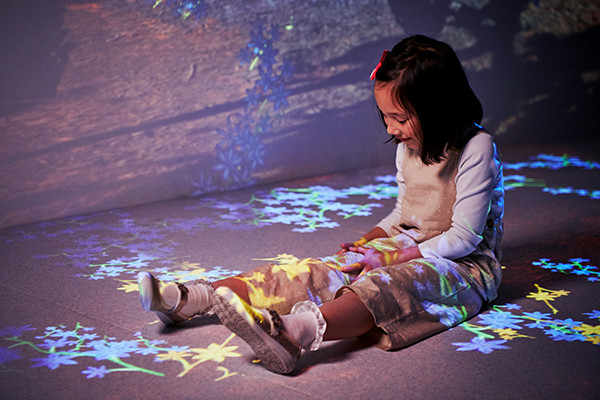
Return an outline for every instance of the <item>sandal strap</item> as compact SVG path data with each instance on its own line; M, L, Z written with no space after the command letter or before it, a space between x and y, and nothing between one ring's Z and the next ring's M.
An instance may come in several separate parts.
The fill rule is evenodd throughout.
M282 325L281 319L279 315L276 311L269 309L266 310L269 312L271 321L270 322L271 332L269 333L273 336L278 336Z
M176 305L173 309L169 311L169 314L175 314L180 312L183 307L187 304L188 296L189 289L182 283L178 283L178 288L180 292L180 297Z

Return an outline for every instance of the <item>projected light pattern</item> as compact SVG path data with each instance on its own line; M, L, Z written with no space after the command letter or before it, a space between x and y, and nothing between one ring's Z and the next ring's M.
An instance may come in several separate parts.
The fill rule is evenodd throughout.
M220 216L233 229L239 229L248 224L259 227L278 223L293 226L292 231L310 233L322 228L334 228L340 225L326 216L326 211L332 211L346 219L353 216L370 215L373 208L382 207L379 203L357 204L342 204L338 200L358 195L366 195L368 199L375 200L387 199L397 196L397 189L394 175L376 176L377 185L368 185L343 189L335 189L323 186L315 186L304 189L278 188L274 189L267 195L254 195L249 203L230 203L222 200L213 202L209 205L203 200L204 205L228 211ZM505 169L537 168L557 169L568 167L576 167L586 169L598 169L598 163L582 161L576 157L540 154L530 162L503 164ZM595 200L600 199L600 190L560 188L547 187L545 181L518 175L505 176L505 190L511 190L522 187L537 187L550 194L572 194L588 197Z
M114 280L123 284L116 290L121 290L127 293L135 291L138 291L137 279L124 279L116 278L123 274L135 275L142 271L150 271L163 282L182 282L200 279L210 280L212 281L234 276L240 273L241 271L226 269L220 266L216 266L208 270L199 267L198 263L183 263L183 265L175 265L176 270L172 271L166 267L150 269L138 269L126 264L122 267L117 267L113 269L112 265L121 261L119 260L112 260L107 267L102 266L89 275L81 274L75 274L74 277L87 277L93 280L98 280L110 277ZM94 269L97 265L88 266ZM185 269L177 269L181 266Z
M513 163L503 163L503 167L504 171L511 170L515 170L519 171L526 168L531 169L539 169L541 168L555 170L571 167L578 168L585 170L594 170L600 168L600 163L591 161L586 161L582 160L577 157L568 155L558 156L546 154L539 154L531 159L530 161ZM585 197L596 200L600 200L600 190L580 189L576 189L569 187L548 187L543 179L529 178L522 175L506 175L506 172L504 178L505 186L505 190L512 190L516 188L525 187L541 188L543 192L555 195L561 195L570 194Z
M589 342L595 345L600 345L600 324L593 325L569 318L552 318L560 312L552 303L559 298L568 296L571 292L563 290L552 290L534 284L537 291L529 293L526 297L545 304L548 310L524 311L520 312L523 306L515 304L509 304L493 306L493 311L486 312L477 317L479 323L465 322L458 326L476 335L470 342L451 343L458 347L457 351L467 351L476 350L485 354L489 354L495 350L511 349L506 343L518 338L535 339L531 330L538 329L554 341L579 342ZM532 265L551 270L552 272L571 273L582 276L587 276L588 281L597 282L600 274L597 266L587 265L590 260L579 258L571 258L568 263L555 263L546 258L532 263ZM588 319L600 321L600 310L594 310L588 313L583 313Z
M323 186L314 186L304 189L280 188L273 189L268 195L254 195L248 203L231 203L220 200L208 204L204 198L202 205L229 211L221 214L223 225L227 225L231 229L240 229L248 225L259 227L275 224L283 224L293 226L292 231L307 233L314 232L319 229L339 227L339 224L327 216L326 211L334 212L345 219L354 216L363 216L372 214L373 208L382 207L380 203L357 204L342 204L339 200L354 196L363 195L372 200L388 199L397 196L397 189L394 175L376 176L377 184L341 189L335 189ZM586 169L598 169L598 163L584 161L572 156L556 156L540 154L530 162L503 164L504 169L545 168L554 170L567 167L576 167ZM544 181L519 175L505 176L505 190L511 190L523 187L539 187L544 192L555 195L562 194L572 194L588 197L595 200L600 199L600 190L577 189L548 187Z
M580 276L586 276L588 281L593 282L600 282L600 271L597 266L587 265L590 261L589 259L577 258L570 259L567 263L559 263L553 262L549 259L544 258L532 263L532 265L545 269L549 269L553 272L559 272L567 274L574 274Z
M83 270L74 276L95 280L114 279L124 284L118 290L129 291L134 283L133 277L140 271L150 271L166 282L192 280L202 278L211 280L228 277L240 273L217 266L206 268L177 256L180 243L176 238L178 234L190 235L199 233L208 228L235 230L253 229L276 224L291 225L296 232L314 232L319 229L332 228L340 225L327 212L343 219L371 215L373 208L383 206L375 202L365 203L363 199L378 200L394 198L397 189L389 185L387 177L375 177L379 183L339 189L335 189L325 186L314 186L305 189L275 188L267 195L255 194L248 203L234 203L217 200L204 199L200 208L214 209L214 214L201 217L173 218L157 221L135 220L129 213L114 211L104 214L103 223L95 222L93 215L37 224L38 230L28 232L15 230L10 241L28 241L40 238L61 238L68 244L59 254L37 254L33 257L40 262L54 262L54 266L74 266ZM343 203L338 200L356 198L356 201Z
M577 342L589 342L594 345L600 345L600 324L592 325L570 318L564 319L554 318L551 316L559 311L549 303L561 296L567 296L569 292L561 290L551 290L542 288L536 285L538 291L530 293L527 297L545 303L551 309L552 313L543 312L538 310L532 312L523 310L520 305L515 304L495 305L492 310L481 314L477 317L478 323L465 322L458 326L476 335L471 341L451 343L458 347L456 351L478 351L485 354L489 354L496 350L505 350L511 348L505 344L516 339L536 339L532 330L541 330L543 334L554 341ZM590 320L600 321L600 310L594 310L588 313L582 313Z
M288 60L277 61L279 51L274 44L280 37L281 33L278 27L267 27L260 20L255 23L250 32L250 40L238 55L241 66L247 65L249 71L259 71L252 88L246 89L246 95L243 99L245 106L242 112L227 116L225 127L216 129L221 138L216 147L217 160L214 164L215 175L200 173L200 179L192 183L197 189L194 195L217 191L223 191L252 185L255 181L252 175L264 162L266 151L264 140L275 132L275 120L282 117L282 108L289 106L287 99L291 93L286 87L286 80L293 75L293 67Z
M506 170L519 170L526 168L536 169L540 168L556 170L568 167L575 167L585 169L585 170L600 169L600 163L591 161L584 161L575 156L564 155L559 156L548 154L539 154L531 159L530 161L513 163L503 163L503 168Z
M571 194L584 197L588 197L594 200L600 200L600 190L576 189L569 187L547 187L545 181L540 179L528 178L521 175L510 175L504 177L505 186L505 190L510 190L521 187L534 187L541 188L543 192L555 195Z
M221 343L211 343L207 347L173 346L162 340L148 340L139 332L134 333L132 339L120 339L96 332L95 328L78 324L72 329L65 325L50 326L41 330L30 325L15 327L8 326L0 329L0 364L5 371L21 371L25 368L46 368L53 371L63 367L76 368L88 379L105 377L110 374L135 372L158 376L166 376L159 364L166 362L178 362L181 368L175 377L181 377L202 366L202 375L214 377L214 381L219 381L238 374L222 364L228 359L240 357L236 345L228 345L235 335L230 335ZM584 320L552 317L559 311L549 303L569 295L569 291L545 289L536 284L537 291L530 293L527 297L545 304L549 310L541 310L515 304L496 305L490 310L476 317L476 322L464 322L458 326L475 335L469 342L452 342L457 351L476 351L486 355L498 350L511 350L509 343L516 340L541 338L537 332L556 342L588 342L593 345L600 345L600 310L596 309L583 313Z
M173 16L185 20L191 17L197 20L207 17L208 6L204 0L146 0L147 3L152 5L152 8L156 9L162 7L173 14Z
M146 271L150 271L164 282L181 282L199 279L215 280L222 279L236 275L242 271L229 270L220 266L216 266L209 269L201 268L198 263L192 263L186 262L173 264L169 267L162 267L150 268L133 260L130 262L120 259L113 259L104 264L91 264L86 266L95 270L88 274L75 274L76 277L85 277L92 280L99 280L111 278L123 284L118 290L123 290L126 292L137 290L137 285L135 277L139 272ZM128 275L133 277L133 279L118 279L123 275ZM164 259L157 259L161 264L165 264Z
M391 176L379 176L374 179L380 183L340 189L336 189L326 186L314 186L296 189L290 188L275 188L266 195L253 195L249 203L230 203L218 200L209 206L221 210L221 218L233 226L238 224L260 226L266 226L274 224L281 224L293 226L292 231L304 233L314 232L322 228L334 228L339 226L338 222L334 221L326 214L330 212L345 219L358 216L366 216L371 215L374 208L383 207L380 203L369 202L365 204L357 202L348 202L342 203L340 200L358 196L365 197L370 200L379 200L397 197L397 187L387 184L395 178Z
M236 351L239 346L227 346L234 337L233 333L220 344L212 343L207 348L194 348L187 346L172 346L163 340L151 340L144 338L140 332L134 333L132 340L122 340L95 332L95 328L83 326L78 323L72 330L65 325L61 325L46 327L41 335L33 336L39 329L26 325L19 327L6 327L0 330L0 364L4 370L18 370L23 364L16 365L19 360L27 360L31 363L30 368L44 368L55 370L63 366L78 368L87 379L104 377L109 374L120 372L135 372L158 376L165 376L157 364L169 361L178 362L181 366L181 371L176 377L182 377L195 368L209 361L220 364L228 358L241 357ZM237 374L220 365L215 368L217 373L204 371L202 374L216 376L215 382ZM146 365L153 362L152 368L142 367L138 365ZM214 369L214 364L210 364L209 369Z
M220 266L209 268L201 267L199 263L191 262L176 255L180 242L174 238L179 234L189 234L198 233L210 225L215 218L170 218L159 221L134 220L128 213L114 211L104 214L104 223L94 222L94 215L37 224L39 230L28 233L15 231L16 242L34 240L38 238L56 238L68 243L59 254L37 254L33 256L35 260L46 263L50 262L59 267L75 267L82 270L74 276L95 280L113 279L124 284L118 289L128 292L135 283L135 276L142 271L150 271L166 282L192 280L202 278L211 280L224 278L235 275L241 271L226 269Z

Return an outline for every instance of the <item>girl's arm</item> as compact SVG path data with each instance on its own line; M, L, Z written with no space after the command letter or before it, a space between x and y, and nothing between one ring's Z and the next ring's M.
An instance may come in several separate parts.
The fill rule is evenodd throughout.
M455 259L466 256L474 251L483 238L483 233L486 223L494 224L493 218L500 218L503 207L501 195L494 195L495 191L502 192L503 188L501 180L502 169L492 136L486 133L481 133L472 138L463 151L459 160L458 172L456 178L457 195L453 208L452 227L441 234L419 244L419 248L424 257Z

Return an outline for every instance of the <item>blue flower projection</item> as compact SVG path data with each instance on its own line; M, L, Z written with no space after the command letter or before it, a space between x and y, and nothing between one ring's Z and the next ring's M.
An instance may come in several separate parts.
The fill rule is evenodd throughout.
M600 325L592 325L569 318L552 318L560 311L551 303L561 297L568 296L570 292L563 290L550 290L535 284L537 291L529 293L526 297L545 304L551 311L551 313L543 312L539 310L531 311L521 311L522 306L515 304L494 305L492 311L481 314L477 317L478 323L466 322L458 326L476 335L470 342L451 343L458 347L457 351L465 351L476 350L488 355L495 350L511 349L503 344L518 338L536 339L531 330L541 330L543 334L555 341L576 342L589 342L594 345L600 345ZM598 268L591 266L582 266L581 264L588 260L572 259L569 264L562 264L550 263L549 260L544 259L532 264L550 269L554 272L563 272L563 269L586 270ZM600 310L594 310L588 313L583 313L588 319L600 321Z
M591 161L584 161L575 156L564 155L560 156L545 154L539 154L528 161L512 163L503 163L504 169L515 170L520 170L524 168L536 169L540 168L556 170L568 167L575 167L585 169L585 170L600 169L600 163Z
M158 376L166 376L164 372L156 371L157 365L150 368L139 366L151 363L158 364L168 361L177 362L183 367L177 377L181 377L200 365L210 361L220 364L228 358L242 356L235 351L238 346L226 346L235 335L231 335L221 344L212 343L206 348L192 348L188 346L173 346L162 340L148 340L139 332L133 333L133 339L123 340L96 333L94 327L85 327L78 323L71 329L64 325L45 327L42 335L32 336L27 331L39 331L29 325L18 327L8 327L0 330L0 364L6 370L17 361L28 359L32 364L28 368L44 368L55 370L63 366L78 368L87 379L102 378L111 373L135 372ZM217 366L217 381L236 375L223 366Z
M306 188L286 188L282 187L273 189L267 194L254 194L248 203L230 203L223 200L208 201L204 198L199 207L210 207L220 210L221 225L230 229L246 229L250 227L261 227L276 224L292 225L292 231L303 233L309 233L325 228L334 228L339 226L338 222L334 221L328 212L346 219L353 217L371 215L374 208L382 207L382 204L376 202L350 201L343 202L339 201L359 196L365 197L369 200L378 200L389 199L397 196L397 186L389 184L391 176L379 176L375 178L376 183L362 186L337 189L326 186L313 186Z
M476 350L482 352L480 353L489 354L494 350L503 349L508 349L509 347L502 345L508 341L504 340L487 340L481 337L477 336L469 342L463 343L454 343L452 344L460 347L456 351L467 351Z
M481 314L478 323L466 322L458 326L476 335L470 342L451 343L458 347L456 351L465 351L476 350L488 355L495 350L510 349L510 346L503 345L518 338L536 339L529 330L537 329L541 330L543 334L555 341L576 342L589 342L594 345L600 345L600 325L592 325L570 319L552 319L548 313L523 311L520 316L501 310L509 305L497 305L492 312ZM561 291L549 291L538 286L540 292L527 296L542 301L545 296L553 300L552 293ZM598 320L598 309L590 313L583 313L593 320ZM528 328L527 335L523 332L523 328Z
M179 243L174 234L191 234L200 232L208 226L212 226L217 217L168 218L160 221L134 220L127 212L111 211L104 214L103 223L94 222L95 215L71 218L36 224L37 230L30 234L15 229L9 238L0 238L8 243L30 241L40 238L53 238L63 240L65 245L61 252L56 254L34 254L33 259L47 264L52 263L58 267L75 267L76 271L75 276L95 280L114 279L124 284L119 290L131 291L136 290L135 277L140 271L149 271L159 275L161 280L168 282L179 280L208 279L219 279L235 275L241 271L227 269L220 266L209 268L201 267L200 264L188 261L186 256L177 256Z
M584 161L575 156L564 155L560 156L545 154L540 154L530 160L531 161L512 163L503 163L503 170L508 170L537 169L541 168L555 170L571 167L586 170L591 170L600 169L600 163L591 161ZM580 196L587 197L596 200L600 200L600 189L576 189L569 187L548 187L544 181L540 179L529 178L522 175L507 175L505 171L504 181L506 191L521 187L537 187L542 189L542 191L554 195L574 194Z
M252 88L246 89L246 97L242 98L245 105L243 111L228 116L224 127L216 129L221 138L215 149L217 158L213 168L217 175L206 177L204 170L200 174L200 179L192 183L198 188L193 195L197 195L215 191L223 191L252 185L255 181L253 174L263 163L267 154L264 139L273 134L274 130L272 121L274 117L271 111L281 117L282 109L290 105L287 99L291 93L286 87L286 80L292 76L293 68L290 62L284 59L279 61L279 51L275 45L281 34L276 26L268 28L259 20L251 28L249 42L238 54L241 66L247 66L249 71L257 71L258 75Z
M559 263L551 262L551 260L544 258L532 263L533 265L544 269L548 269L553 272L557 272L573 274L581 276L586 276L588 281L593 282L600 282L600 270L597 266L585 265L591 261L589 259L577 258L570 259L567 263Z
M504 329L509 328L516 329L520 329L522 328L518 325L522 320L516 316L509 312L503 311L492 311L480 316L481 323L486 324L493 329Z

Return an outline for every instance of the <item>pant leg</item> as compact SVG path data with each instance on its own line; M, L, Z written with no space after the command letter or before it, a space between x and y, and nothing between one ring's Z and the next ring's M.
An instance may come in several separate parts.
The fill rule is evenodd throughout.
M302 301L309 300L320 306L325 302L333 299L336 293L342 286L351 284L358 273L348 274L340 271L341 267L358 262L365 256L360 253L346 252L323 258L309 258L301 260L292 256L282 256L277 258L278 263L267 264L238 275L238 279L242 279L247 284L251 305L260 308L270 308L282 314L288 314L295 303ZM389 251L414 245L414 241L406 235L402 235L392 238L380 238L368 243L365 247L372 247L382 251Z
M309 300L320 306L324 303L333 299L335 294L343 285L349 285L354 277L340 271L340 267L358 261L363 255L355 253L347 253L321 259L314 258L298 259L294 257L282 258L278 264L266 264L250 271L236 276L247 284L251 305L260 308L268 308L276 311L281 314L288 314L297 302Z
M445 259L422 258L413 260L399 265L384 267L371 271L349 285L344 286L335 296L338 296L349 290L357 294L374 317L377 329L373 331L379 341L378 347L387 350L396 349L407 346L427 337L445 330L462 322L479 312L485 300L481 293L477 279L469 270L459 263Z

